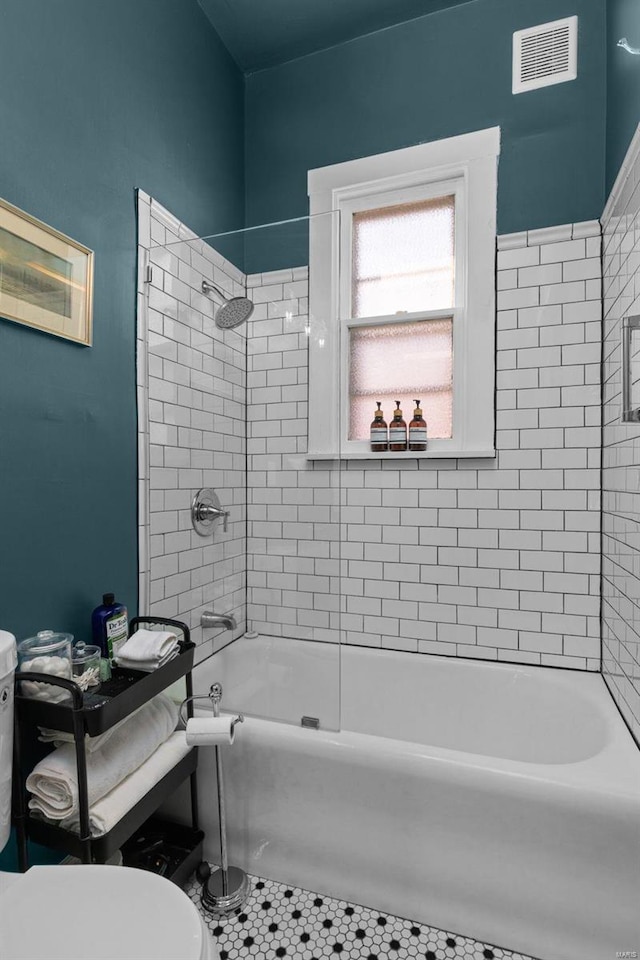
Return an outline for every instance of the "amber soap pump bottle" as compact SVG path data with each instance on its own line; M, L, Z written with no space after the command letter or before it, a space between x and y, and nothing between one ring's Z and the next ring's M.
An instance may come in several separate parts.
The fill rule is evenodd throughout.
M396 452L407 451L407 426L400 408L400 401L396 401L396 409L393 414L393 420L389 429L389 450Z
M413 418L409 425L409 436L408 449L411 451L425 451L427 448L427 425L426 421L423 417L420 405L420 400L415 400L415 408Z
M370 427L370 444L372 452L386 452L388 449L388 428L381 407L381 402L377 402L377 409Z

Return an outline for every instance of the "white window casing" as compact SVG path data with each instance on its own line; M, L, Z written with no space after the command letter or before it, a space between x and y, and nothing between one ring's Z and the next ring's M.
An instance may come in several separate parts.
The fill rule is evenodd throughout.
M495 457L495 273L497 169L501 133L497 127L309 171L310 222L309 459L363 458L372 459ZM430 439L426 453L371 453L368 441L348 441L349 396L348 343L350 326L453 316L453 427L451 439ZM351 238L353 212L447 195L455 195L455 291L453 308L354 320L351 314ZM411 419L411 411L405 411L405 420Z

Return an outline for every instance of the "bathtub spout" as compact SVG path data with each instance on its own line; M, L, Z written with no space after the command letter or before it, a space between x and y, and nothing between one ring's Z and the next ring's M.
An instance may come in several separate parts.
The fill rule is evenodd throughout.
M212 611L203 611L201 618L201 626L209 628L221 626L232 630L236 628L237 624L235 616L231 613L225 614L219 614Z

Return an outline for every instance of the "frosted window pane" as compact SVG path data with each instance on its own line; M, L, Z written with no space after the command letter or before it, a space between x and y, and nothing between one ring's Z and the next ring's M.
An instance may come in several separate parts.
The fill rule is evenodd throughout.
M369 430L377 402L381 401L386 421L390 423L396 400L400 400L407 426L412 418L415 399L420 399L430 438L450 438L452 434L452 368L453 362L452 319L444 319L357 327L350 330L349 440L369 440Z
M453 307L454 290L454 247L455 197L447 196L434 199L355 213L353 219L352 316L361 317L392 315L400 311L412 312Z

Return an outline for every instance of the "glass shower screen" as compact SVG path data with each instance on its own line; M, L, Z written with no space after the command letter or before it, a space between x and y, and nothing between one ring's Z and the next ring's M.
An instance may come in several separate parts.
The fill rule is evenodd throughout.
M337 730L340 726L341 572L341 458L314 460L307 453L309 343L326 343L331 335L327 319L309 314L309 217L201 238L165 225L164 242L153 244L147 253L152 272L145 291L146 328L140 324L147 361L149 474L145 494L150 519L148 605L150 614L177 616L188 621L197 647L196 690L205 694L215 680L223 683L222 709L271 720ZM214 489L222 509L229 512L226 533L222 521L214 525L213 536L199 536L191 527L189 512L192 497L201 487ZM203 613L233 616L234 625L201 626ZM323 416L339 416L339 403Z

